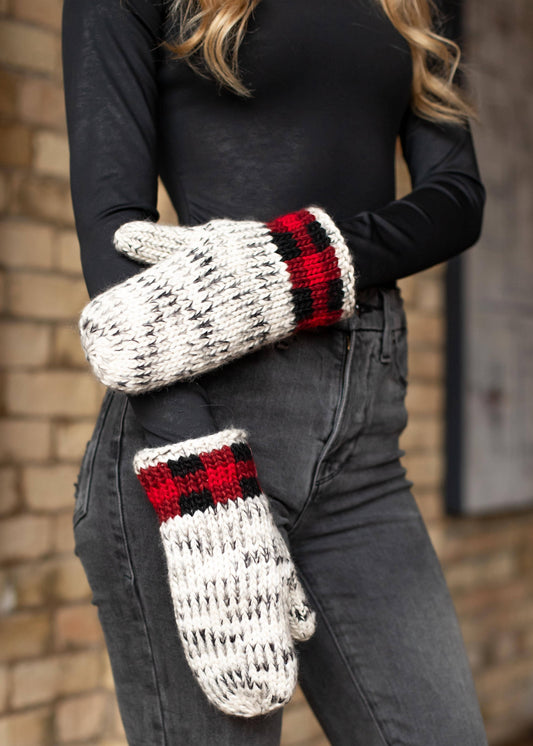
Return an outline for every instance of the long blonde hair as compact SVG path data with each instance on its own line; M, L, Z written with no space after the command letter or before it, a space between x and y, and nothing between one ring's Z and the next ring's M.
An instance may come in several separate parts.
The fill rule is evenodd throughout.
M461 59L461 51L457 43L439 34L434 24L441 18L433 0L375 0L401 35L407 40L411 51L413 68L411 95L411 106L416 113L425 119L465 124L469 117L477 118L476 110L466 93L454 80ZM224 87L245 98L252 95L239 76L238 53L249 19L261 0L171 0L170 13L178 33L175 43L167 44L176 57L183 58L200 74L204 74L194 59L195 54L200 54L209 73Z

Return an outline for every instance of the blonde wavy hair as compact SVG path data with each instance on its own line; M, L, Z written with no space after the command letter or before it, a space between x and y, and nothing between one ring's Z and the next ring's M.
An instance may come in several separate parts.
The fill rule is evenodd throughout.
M477 113L466 92L456 84L454 79L460 63L461 50L455 42L439 34L435 25L442 20L434 0L375 0L399 32L407 41L411 50L413 69L411 105L417 115L430 120L465 124L470 117L477 119ZM195 60L200 54L208 71L220 85L246 98L253 94L244 85L239 74L238 53L248 22L260 0L170 0L170 17L178 33L175 42L165 44L176 57L185 59L200 74L205 74Z

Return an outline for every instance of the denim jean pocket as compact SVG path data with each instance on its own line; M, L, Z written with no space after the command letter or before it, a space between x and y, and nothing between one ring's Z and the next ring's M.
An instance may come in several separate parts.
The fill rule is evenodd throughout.
M98 417L90 440L87 442L74 488L74 509L72 518L73 526L76 526L83 517L87 514L89 506L89 499L95 456L105 422L106 417L112 398L112 391L108 389L105 394L103 399Z

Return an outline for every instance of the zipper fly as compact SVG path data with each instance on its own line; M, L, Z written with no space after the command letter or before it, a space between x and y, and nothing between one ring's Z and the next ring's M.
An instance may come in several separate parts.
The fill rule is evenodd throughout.
M337 436L343 421L345 409L347 404L350 380L352 360L353 356L352 337L355 333L355 331L346 332L346 344L343 367L341 389L336 412L332 429L318 460L315 470L314 476L312 494L319 483L319 477L322 465L330 450Z

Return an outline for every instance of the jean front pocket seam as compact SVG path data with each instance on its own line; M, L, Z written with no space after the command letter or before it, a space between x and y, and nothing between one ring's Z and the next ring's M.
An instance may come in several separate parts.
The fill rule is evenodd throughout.
M112 391L108 389L104 397L101 407L100 413L96 422L91 438L87 443L82 459L75 486L74 507L72 518L72 522L74 527L86 516L89 508L89 501L92 482L94 463L98 447L112 400Z

